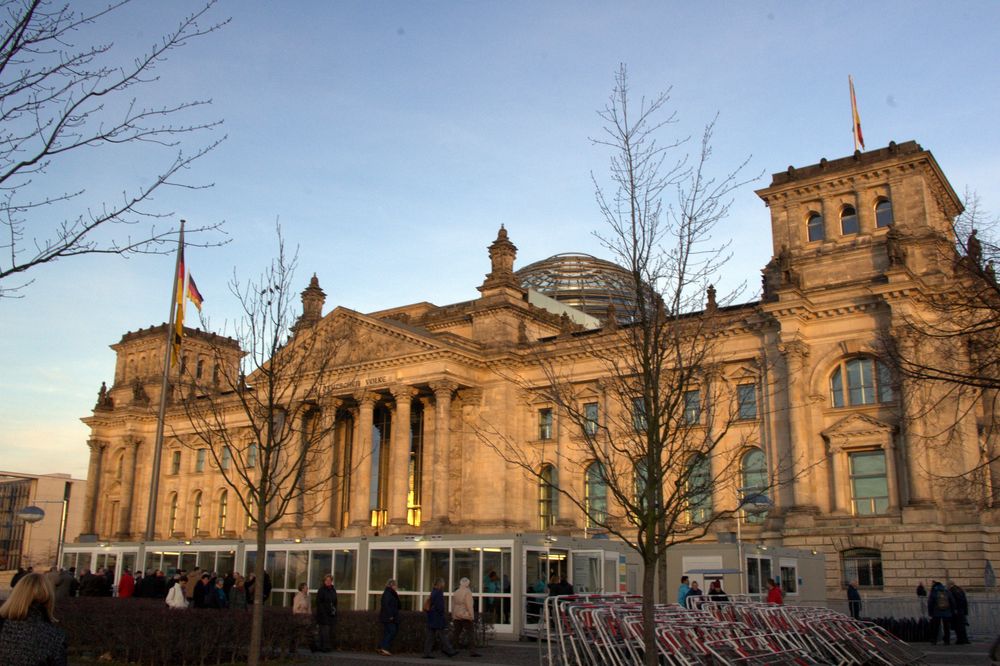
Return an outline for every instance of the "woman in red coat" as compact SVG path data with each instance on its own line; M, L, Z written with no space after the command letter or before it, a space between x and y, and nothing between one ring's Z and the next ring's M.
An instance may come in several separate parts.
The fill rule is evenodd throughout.
M134 578L130 571L127 568L123 570L118 583L118 596L121 598L128 598L133 596L135 588Z
M767 596L767 604L783 605L783 595L780 587L774 579L768 579L769 589Z

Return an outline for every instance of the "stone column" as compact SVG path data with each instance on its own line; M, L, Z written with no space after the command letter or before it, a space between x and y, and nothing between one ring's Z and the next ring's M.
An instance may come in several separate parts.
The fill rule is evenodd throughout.
M896 462L897 448L895 444L895 438L893 434L889 432L884 446L886 465L886 472L888 491L888 512L893 513L897 512L900 506L899 479Z
M411 443L411 415L412 401L418 391L411 386L399 385L390 389L396 403L392 432L392 442L390 447L388 508L388 521L390 525L403 526L407 524L407 514L408 475Z
M135 437L125 437L125 451L124 466L121 486L122 490L119 523L118 537L127 539L131 536L133 507L134 498L136 494L135 485L135 477L137 458L137 452L142 440Z
M418 398L422 406L422 446L417 463L419 464L420 472L414 489L420 508L420 518L422 524L429 519L434 517L431 508L434 489L434 485L428 474L432 474L428 470L432 465L436 437L434 419L430 418L433 402L431 397L423 396Z
M815 485L813 479L810 450L810 435L808 427L809 399L808 395L806 362L809 354L808 346L800 341L795 340L782 344L779 348L784 357L786 373L785 382L788 399L788 435L790 442L792 482L794 504L792 510L811 512L816 511Z
M849 502L848 492L850 481L849 467L847 459L847 454L840 445L831 445L830 450L833 465L834 487L834 497L835 505L833 508L833 514L851 514L852 512Z
M449 519L449 482L450 468L449 464L450 442L450 429L449 425L452 394L458 385L450 381L437 381L430 384L435 397L435 430L434 455L431 468L424 473L429 473L433 476L434 486L432 510L433 520L438 523L447 523Z
M336 415L342 401L335 399L327 399L322 402L319 425L322 439L317 442L319 459L317 472L321 481L325 480L322 491L325 497L317 501L326 501L326 511L319 511L316 515L320 518L312 524L317 529L317 533L326 532L334 525L337 500L336 491L338 487L339 470L337 469L336 432L337 426Z
M359 405L352 459L351 481L352 479L350 517L352 526L369 526L371 522L370 489L371 489L372 433L374 408L379 396L373 393L359 393L354 396Z
M82 531L83 534L96 534L96 520L98 499L100 492L103 461L103 455L108 443L92 439L87 442L90 452Z
M903 407L904 413L900 436L907 478L908 506L929 507L934 504L928 469L927 450L929 441L925 426L928 415L925 411L926 398L922 398L916 382L904 377L901 383L899 399ZM892 334L904 359L914 359L919 352L914 335L903 323L893 327Z

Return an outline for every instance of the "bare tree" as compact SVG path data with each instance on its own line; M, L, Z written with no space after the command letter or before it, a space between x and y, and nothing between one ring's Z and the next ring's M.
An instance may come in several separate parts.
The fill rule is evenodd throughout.
M243 282L234 276L229 287L243 311L233 334L244 356L235 364L231 339L219 337L213 349L220 372L213 390L190 390L182 402L189 423L171 433L192 448L206 449L228 486L254 525L257 549L254 571L255 577L250 663L255 665L260 655L265 557L269 531L291 519L296 527L302 527L304 517L323 507L335 472L332 437L336 402L328 400L323 390L338 350L344 343L344 335L334 323L319 321L320 302L313 301L299 318L294 315L296 294L292 282L297 258L287 255L279 227L277 257L257 279Z
M499 428L486 428L481 437L507 460L581 510L592 528L615 535L640 555L644 566L642 585L646 664L657 664L653 618L657 569L670 547L704 537L714 524L739 512L745 503L759 500L768 490L766 475L753 489L741 488L739 463L745 444L759 435L755 425L759 400L745 395L738 397L722 371L729 363L758 364L758 360L726 357L718 341L745 314L718 301L711 282L727 259L727 249L712 238L718 222L728 214L732 192L746 182L740 175L746 163L717 179L708 175L714 121L706 127L694 158L675 157L686 141L658 142L658 135L675 117L663 117L669 98L667 92L634 106L624 65L617 73L610 101L601 113L605 132L593 142L611 150L609 193L594 176L597 202L609 229L597 236L629 276L612 290L628 295L628 312L609 311L608 323L601 335L583 335L563 353L553 349L535 360L543 377L533 383L520 379L527 394L552 402L574 433L557 461L563 470L576 468L584 477L584 484L558 483L540 464L545 455L503 437ZM593 365L586 373L599 382L606 409L598 419L581 397L581 356ZM528 374L519 369L504 372L515 379ZM666 585L661 571L661 599Z
M214 0L185 18L144 53L118 59L112 43L79 46L73 42L83 30L92 30L130 1L122 0L97 11L78 12L69 4L53 4L44 0L4 0L0 5L4 24L0 42L0 156L0 297L12 296L32 281L20 277L29 270L63 258L85 254L128 254L170 252L178 230L156 224L171 214L152 207L153 194L167 187L197 189L208 185L185 184L178 176L222 141L219 137L186 152L181 141L215 130L222 122L197 120L198 112L208 100L182 101L160 106L146 106L137 95L157 82L157 70L175 50L222 27L226 22L206 21ZM160 168L133 188L91 200L85 187L69 191L57 167L81 153L92 153L91 159L114 160L106 151L115 148L120 152L130 146L169 155ZM131 227L108 233L97 233L116 225ZM212 224L189 232L218 228Z
M973 497L987 506L1000 505L1000 445L997 418L1000 396L1000 291L994 266L1000 259L1000 249L994 240L998 221L985 210L978 195L966 191L962 211L954 220L950 232L936 239L936 260L943 274L938 280L925 280L925 289L914 295L916 305L900 313L896 322L882 337L883 346L905 386L906 420L910 424L923 424L919 433L912 427L910 435L921 438L929 447L946 447L952 464L925 471L940 483L967 497ZM964 457L957 453L971 440L976 442L977 453ZM897 250L895 264L905 266L905 250ZM904 248L908 241L898 233L893 242Z

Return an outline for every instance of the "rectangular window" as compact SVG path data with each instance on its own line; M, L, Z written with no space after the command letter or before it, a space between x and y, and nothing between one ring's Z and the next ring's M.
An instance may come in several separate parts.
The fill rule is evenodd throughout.
M175 475L180 474L181 456L181 451L173 451L171 457L171 463L170 474Z
M195 472L204 472L205 466L207 451L205 448L199 448L196 453L196 457Z
M646 432L648 424L644 400L642 397L633 398L632 413L633 426L636 432Z
M797 594L797 567L794 561L784 560L780 561L780 583L783 594Z
M747 580L747 589L749 594L766 594L768 587L767 582L771 577L771 559L750 556L746 558Z
M742 384L737 386L738 418L742 420L752 420L757 418L757 407L756 384Z
M592 436L597 434L598 428L598 418L599 414L597 402L583 404L583 413L584 419L583 428L586 435Z
M864 516L885 513L888 508L888 488L885 455L883 451L869 451L849 454L850 477L853 511L854 515Z
M701 413L701 402L700 389L686 391L684 395L684 410L683 419L685 424L696 424L700 423Z
M231 452L228 446L223 448L220 462L220 466L223 471L229 470L231 463L232 457Z
M538 422L539 430L538 439L543 440L548 440L552 438L553 414L551 408L543 408L538 411Z

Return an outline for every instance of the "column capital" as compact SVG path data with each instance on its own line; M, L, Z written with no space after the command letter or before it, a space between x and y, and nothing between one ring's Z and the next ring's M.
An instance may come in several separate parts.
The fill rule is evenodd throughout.
M804 361L809 355L810 350L807 344L797 339L793 339L788 341L779 343L777 347L779 351L787 360Z
M122 440L123 446L128 450L135 452L143 442L143 438L138 436L130 435L126 435Z
M410 385L402 384L398 384L396 385L390 386L389 390L394 399L398 402L404 400L413 398L418 395L418 390Z
M448 380L437 380L429 383L429 386L434 393L436 398L440 398L446 394L449 398L454 391L458 388L458 383Z
M94 452L99 453L104 451L108 446L108 442L103 440L91 439L87 441L88 448L89 447L93 453Z
M484 393L483 389L479 387L471 387L467 388L464 388L458 391L458 398L464 406L475 407L481 404Z
M360 406L373 406L380 400L381 396L376 393L364 391L359 391L353 394L354 398Z

